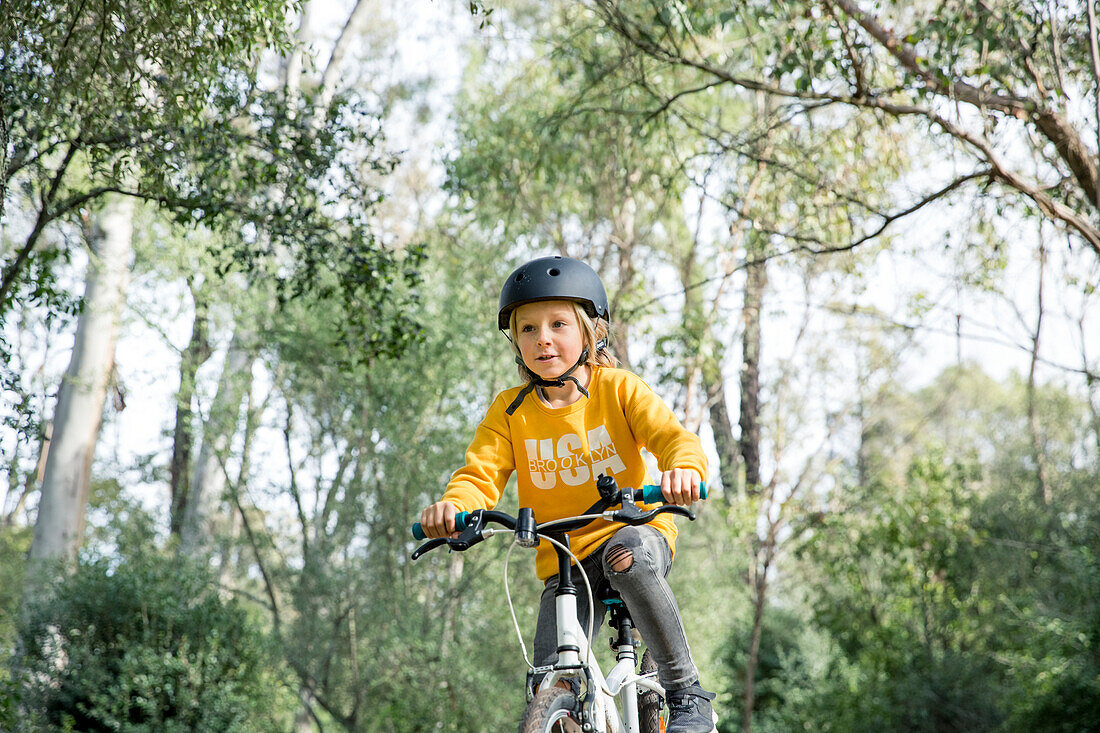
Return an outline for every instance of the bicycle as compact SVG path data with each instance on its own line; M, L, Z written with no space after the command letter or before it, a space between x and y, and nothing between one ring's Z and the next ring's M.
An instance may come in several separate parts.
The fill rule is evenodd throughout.
M664 729L663 713L665 692L656 678L657 667L648 651L643 655L639 670L632 620L626 607L613 591L596 596L580 563L570 550L568 534L599 518L638 526L665 512L696 518L686 507L666 504L644 511L636 503L652 504L664 501L659 486L647 485L639 489L619 489L612 477L601 475L596 484L601 498L582 514L537 524L531 508L521 508L515 517L492 509L458 513L456 520L457 538L433 539L419 547L412 555L413 561L438 547L446 546L462 552L498 533L514 533L514 541L505 558L505 590L515 628L526 660L526 650L507 585L507 568L513 547L536 548L542 539L551 542L557 554L560 581L555 596L558 654L556 663L536 668L528 662L526 693L528 704L520 724L519 733L552 733L556 731L576 731L608 733L658 733ZM610 643L617 661L605 678L591 648L593 612L589 614L588 629L582 629L577 614L577 588L574 583L573 566L580 570L590 609L597 598L610 608L610 625L617 630ZM412 530L416 539L426 539L418 522ZM544 677L536 690L535 681L540 675ZM503 529L491 528L488 524L499 524Z

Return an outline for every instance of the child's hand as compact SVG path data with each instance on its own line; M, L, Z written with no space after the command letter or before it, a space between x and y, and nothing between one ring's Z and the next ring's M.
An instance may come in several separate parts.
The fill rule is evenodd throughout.
M457 511L455 505L448 501L439 501L422 510L419 521L426 536L431 539L453 537L458 537L459 533L455 531L455 518Z
M688 505L700 499L700 492L701 478L696 470L688 468L676 468L662 472L660 485L664 498L667 503L678 505Z

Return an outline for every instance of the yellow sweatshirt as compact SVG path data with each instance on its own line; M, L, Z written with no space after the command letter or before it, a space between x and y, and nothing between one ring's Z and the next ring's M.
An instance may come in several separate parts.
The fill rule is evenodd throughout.
M707 462L698 437L684 429L668 406L638 376L621 369L595 367L588 388L589 395L564 408L552 408L531 392L511 417L505 412L522 387L513 388L498 394L478 428L466 455L466 465L454 473L442 498L455 504L461 512L495 507L513 470L517 473L519 506L532 508L537 523L580 514L600 498L594 483L601 473L613 476L620 488L638 488L647 483L658 483L648 473L641 450L645 448L657 458L659 469L694 468L704 480L707 475ZM599 519L570 535L571 549L581 559L600 547L622 525ZM556 557L551 545L543 541L537 550L536 569L539 578L544 580L557 573ZM650 523L665 535L674 553L676 529L671 515L660 515Z

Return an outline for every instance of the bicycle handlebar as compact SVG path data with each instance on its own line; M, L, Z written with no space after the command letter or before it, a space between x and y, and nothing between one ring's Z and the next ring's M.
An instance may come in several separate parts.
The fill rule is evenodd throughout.
M648 504L655 503L664 503L664 497L660 486L649 484L642 486L640 500L644 503ZM704 501L707 497L706 482L700 482L700 499Z
M470 512L462 511L455 514L455 531L460 532L466 529L468 519ZM415 539L420 540L427 539L420 522L415 522L412 527L412 534Z
M645 504L664 503L664 498L660 485L649 484L634 492L634 498ZM470 512L463 511L456 514L455 519L455 531L460 532L465 531L470 516ZM420 540L428 539L420 523L416 522L412 527L412 534L415 539ZM707 496L706 485L703 481L700 485L700 499L706 500Z

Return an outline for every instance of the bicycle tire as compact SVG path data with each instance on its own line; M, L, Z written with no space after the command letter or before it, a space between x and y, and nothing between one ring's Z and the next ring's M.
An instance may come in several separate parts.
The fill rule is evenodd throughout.
M656 692L648 690L639 690L638 697L638 705L640 729L641 733L663 733L664 727L661 717L664 706L660 695ZM646 675L657 671L658 667L650 651L647 649L640 660L639 675Z
M520 724L519 733L572 733L581 729L574 714L577 707L577 699L574 693L568 690L554 686L539 691L527 706Z

